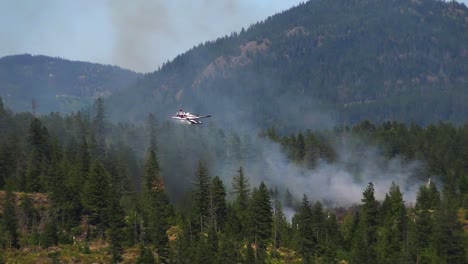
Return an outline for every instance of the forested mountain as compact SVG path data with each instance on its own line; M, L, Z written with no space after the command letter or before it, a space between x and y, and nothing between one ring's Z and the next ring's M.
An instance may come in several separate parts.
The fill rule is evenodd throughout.
M0 94L6 106L15 111L35 111L39 113L60 112L65 113L82 109L87 106L99 96L107 96L128 86L137 79L140 75L134 72L113 66L84 62L72 61L44 56L35 56L24 54L0 58Z
M462 123L468 119L468 67L468 10L466 6L455 1L423 0L312 0L234 33L224 37L198 45L152 73L130 88L112 97L109 106L113 117L123 120L141 120L149 111L165 116L182 106L196 112L212 112L219 113L220 118L229 122L250 119L261 125L270 125L274 122L302 127L328 119L351 124L367 119L378 123L389 120L410 121L423 124L441 120ZM287 117L309 113L293 125Z
M467 111L468 9L458 3L426 0L313 0L215 41L201 44L162 66L158 71L142 76L113 67L26 55L0 58L0 87L7 87L7 95L0 94L0 263L223 263L227 264L324 263L468 263L468 136ZM205 125L197 126L171 122L167 116L180 108L213 115ZM83 99L91 105L83 111L41 114L46 106L66 108L65 112L83 107ZM34 87L51 90L30 99ZM50 101L65 90L66 103ZM15 111L36 108L35 113Z

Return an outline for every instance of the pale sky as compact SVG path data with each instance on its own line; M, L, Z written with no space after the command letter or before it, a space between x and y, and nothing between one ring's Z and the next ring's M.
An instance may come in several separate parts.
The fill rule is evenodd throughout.
M243 27L247 29L250 24L263 20L269 16L298 4L304 0L130 0L0 0L0 57L8 55L28 53L45 55L73 60L78 60L116 65L140 72L148 72L156 70L163 63L199 44L238 31Z
M296 5L306 0L132 0L0 0L0 57L8 55L28 53L35 55L39 54L69 59L116 65L140 72L150 72L156 70L159 66L200 43L239 31L243 26L246 30L250 25L267 17ZM468 0L462 0L466 5Z

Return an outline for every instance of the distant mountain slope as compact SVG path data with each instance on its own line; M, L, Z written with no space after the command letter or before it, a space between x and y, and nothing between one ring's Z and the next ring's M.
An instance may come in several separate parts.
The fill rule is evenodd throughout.
M308 126L328 117L343 123L354 123L366 118L378 123L386 120L415 121L422 124L442 120L458 123L468 120L468 9L462 3L431 0L313 0L271 17L240 32L200 45L177 57L130 88L111 97L111 112L120 119L140 120L149 112L155 112L163 118L181 106L193 111L218 113L223 120L231 120L230 116L252 119L262 125L280 124ZM318 115L324 111L331 114L324 117Z
M90 100L99 96L108 96L116 91L127 87L138 78L140 74L113 66L90 63L86 62L72 61L44 56L34 56L26 54L24 55L17 55L0 58L0 94L6 106L15 111L31 111L34 99L37 112L46 113L53 111L68 112L79 109L88 104Z

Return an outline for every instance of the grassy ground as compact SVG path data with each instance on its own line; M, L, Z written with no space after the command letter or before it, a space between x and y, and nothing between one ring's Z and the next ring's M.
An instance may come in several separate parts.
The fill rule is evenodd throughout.
M46 249L37 246L31 247L26 247L19 250L15 250L10 252L8 251L4 253L5 261L7 264L11 263L32 264L67 263L111 263L111 257L108 253L107 244L102 242L97 241L90 244L89 246L89 250L83 245L61 245L54 247L50 247ZM124 261L121 263L134 263L139 253L137 248L131 247L133 248L127 248L123 253Z

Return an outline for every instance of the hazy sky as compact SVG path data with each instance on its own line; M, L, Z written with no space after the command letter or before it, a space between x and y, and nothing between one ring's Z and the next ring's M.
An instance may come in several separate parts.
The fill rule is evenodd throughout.
M156 70L158 66L200 43L237 31L278 12L285 10L306 0L135 0L131 1L119 0L0 0L0 57L7 55L27 53L34 54L41 54L69 59L117 65L141 72L148 72ZM462 0L466 4L468 0Z
M136 0L132 1L122 0L79 0L0 0L0 57L7 55L27 53L34 54L41 54L69 59L117 65L141 72L153 71L164 62L169 60L198 44L237 31L269 16L298 4L301 0Z

